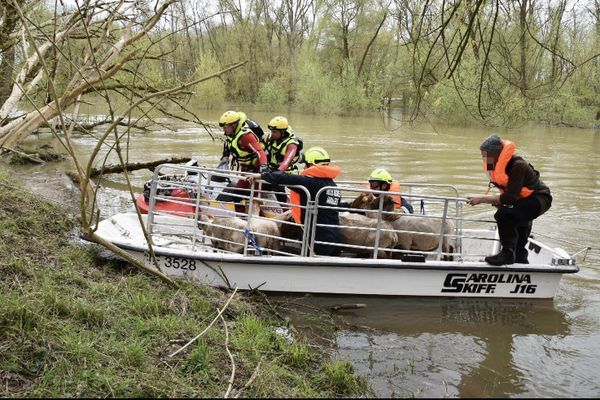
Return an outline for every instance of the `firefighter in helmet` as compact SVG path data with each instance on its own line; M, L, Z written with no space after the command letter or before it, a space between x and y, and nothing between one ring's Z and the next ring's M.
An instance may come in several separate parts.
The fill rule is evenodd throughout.
M377 168L371 172L368 180L370 189L372 190L389 191L399 193L400 191L400 184L396 181L393 180L391 175L385 168ZM392 196L396 204L396 208L404 208L408 213L413 213L414 209L408 200L398 194Z

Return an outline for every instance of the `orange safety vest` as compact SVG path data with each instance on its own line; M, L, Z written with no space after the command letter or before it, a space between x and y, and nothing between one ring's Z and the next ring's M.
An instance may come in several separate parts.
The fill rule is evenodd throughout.
M393 199L395 204L394 205L395 209L399 209L402 208L402 204L401 197L400 195L391 195L392 199ZM393 180L388 191L393 192L400 192L401 190L399 182ZM370 187L369 183L365 183L367 184L361 184L361 187L368 189L370 189Z
M339 167L319 164L317 164L303 170L300 174L301 176L305 176L317 178L328 178L333 179L337 177L341 170ZM301 198L300 193L292 190L290 192L290 207L293 219L298 224L302 224L302 217Z
M514 154L515 150L515 145L513 142L506 140L502 140L503 147L499 155L493 171L488 171L484 160L484 169L488 174L490 178L490 182L496 186L503 193L504 193L508 184L509 177L506 173L506 166ZM524 186L520 192L520 200L529 196L535 191Z

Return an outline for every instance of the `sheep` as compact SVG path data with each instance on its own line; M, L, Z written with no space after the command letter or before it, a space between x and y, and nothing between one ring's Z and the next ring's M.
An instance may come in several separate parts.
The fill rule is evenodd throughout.
M289 209L271 218L279 227L281 239L286 241L280 247L281 251L289 253L300 254L301 250L301 245L304 235L304 230L302 225L295 222L292 216L292 212Z
M298 241L303 241L303 228L301 224L296 224L292 216L291 210L286 210L286 211L272 218L280 227L280 233L282 238L295 240ZM283 221L289 223L283 223L278 221Z
M395 203L392 197L385 195L383 199L383 219L389 222L397 232L397 248L404 250L415 250L428 252L437 250L439 242L439 235L442 228L442 219L426 217L394 212ZM352 203L354 207L369 210L378 210L380 199L371 194L366 192L360 194ZM454 225L452 221L447 219L444 225L444 237L442 243L442 252L447 253L452 253L454 249L453 243ZM366 215L371 218L377 218L377 213L366 211ZM446 258L452 259L451 255L443 257Z
M343 212L339 214L340 230L343 243L351 245L371 247L375 247L377 221L371 218L355 213ZM389 222L382 220L380 223L380 227L378 247L378 258L389 258L389 254L383 249L393 249L397 244L397 236L393 231L393 227ZM352 249L351 251L363 253L368 253L370 250L362 249ZM358 229L358 228L370 228L374 230Z
M245 238L244 231L249 228L249 234L254 236L257 245L263 250L279 250L279 243L280 231L279 224L271 220L259 217L260 207L260 201L254 198L252 216L249 227L247 221L238 217L215 216L213 217L201 213L200 218L205 233L212 238L212 242L214 247L230 252L243 254ZM249 244L251 246L250 237Z
M349 208L361 210L361 213L371 218L377 218L379 213L379 198L372 193L368 192L361 192L350 204ZM391 196L384 196L384 202L382 211L388 213L392 212L402 214L405 212L402 208L395 208L396 203ZM386 214L384 214L385 219Z
M376 234L377 221L362 215L345 212L339 214L341 238L344 244L360 246L374 247ZM389 256L383 249L389 249L395 247L396 243L396 235L392 232L388 232L385 230L393 230L392 226L386 221L381 221L381 230L378 248L382 249L378 253L378 257L385 258ZM301 241L303 238L303 228L299 225L285 224L281 223L281 236L290 239ZM274 219L289 222L293 222L290 209ZM364 249L348 248L348 250L357 253L369 253L369 250ZM356 229L361 228L372 228L373 230Z

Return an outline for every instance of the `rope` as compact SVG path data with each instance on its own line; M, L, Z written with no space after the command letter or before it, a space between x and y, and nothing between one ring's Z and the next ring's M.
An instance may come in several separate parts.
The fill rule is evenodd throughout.
M590 251L597 251L600 249L596 247L587 246L580 243L576 243L559 237L555 237L550 235L545 234L534 231L536 232L532 232L533 236L540 236L544 237L576 247L581 249L576 253L574 254L579 254L585 251L585 254L584 259L586 255L587 257L587 252Z
M258 253L258 255L261 255L262 253L262 249L258 244L256 241L255 235L247 229L245 229L244 232L244 236L249 240L251 244Z

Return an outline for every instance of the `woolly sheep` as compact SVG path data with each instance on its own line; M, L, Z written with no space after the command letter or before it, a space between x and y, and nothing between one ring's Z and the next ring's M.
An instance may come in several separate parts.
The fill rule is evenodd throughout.
M279 245L280 229L277 223L266 218L259 217L260 207L260 201L255 199L253 202L253 209L251 221L249 227L247 221L238 217L218 216L213 217L207 216L203 213L200 215L204 231L211 239L214 247L230 252L243 254L245 238L244 231L249 228L249 234L254 235L257 245L263 250L279 250ZM249 239L249 247L252 246Z
M392 197L385 195L383 201L383 211L386 212L383 217L386 221L390 223L397 232L397 247L403 250L433 251L437 250L439 242L439 235L442 228L442 219L394 212L395 203ZM353 207L369 210L378 210L380 200L372 194L367 192L361 194L353 201ZM447 219L444 225L444 236L442 244L442 252L447 253L452 253L454 249L453 243L454 225L453 221ZM371 218L377 218L377 212L372 212L366 211L366 215Z

